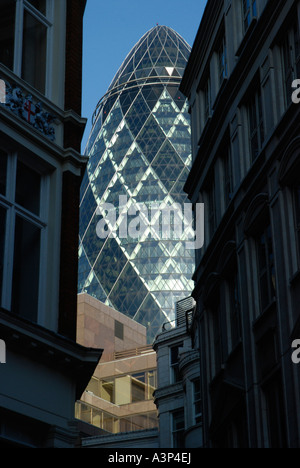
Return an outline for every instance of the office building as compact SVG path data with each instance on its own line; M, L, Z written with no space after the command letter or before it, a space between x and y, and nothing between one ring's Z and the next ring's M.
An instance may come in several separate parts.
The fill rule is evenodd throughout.
M206 204L205 246L196 253L195 285L193 296L197 304L191 327L195 348L200 350L204 447L296 448L300 446L299 366L292 361L292 342L300 337L299 306L300 283L299 202L299 127L300 109L294 94L293 80L300 78L299 59L300 55L299 38L300 2L291 0L278 1L256 0L208 0L180 89L188 97L191 115L193 164L185 188L193 204L200 201Z
M153 345L157 355L157 371L158 379L157 388L154 393L154 400L158 410L159 428L159 448L184 449L201 448L203 444L202 435L202 410L200 384L200 358L198 349L194 349L191 332L191 321L195 306L195 302L191 296L180 301L176 305L176 318L173 323L166 322L163 326L161 333L157 335Z
M7 448L72 448L77 444L78 436L74 414L74 404L86 387L101 356L102 350L85 348L76 343L78 240L79 218L79 190L87 159L80 154L80 144L86 121L81 115L82 29L85 0L1 0L0 7L0 338L5 347L4 360L2 355L0 369L0 445Z
M89 161L81 189L80 213L79 277L78 292L85 292L147 327L148 342L151 343L164 322L173 320L176 301L189 295L193 287L191 278L194 267L194 251L186 248L186 241L194 238L191 226L183 228L184 221L187 217L184 212L184 203L189 203L183 189L191 162L190 121L186 99L178 89L190 52L188 44L170 27L156 26L146 33L133 48L122 64L105 95L98 103L94 117L93 126L86 149ZM165 221L160 210L163 206L169 216L169 220Z
M118 445L118 437L124 438L123 434L138 432L150 430L151 439L158 425L157 410L154 402L153 393L157 386L156 354L150 345L147 345L146 328L142 325L86 294L78 294L78 305L77 342L86 348L103 348L103 354L87 387L76 404L76 418L81 421L79 425L83 442L90 436L97 435L97 444L108 439ZM102 434L107 436L102 440ZM133 439L138 436L132 434Z

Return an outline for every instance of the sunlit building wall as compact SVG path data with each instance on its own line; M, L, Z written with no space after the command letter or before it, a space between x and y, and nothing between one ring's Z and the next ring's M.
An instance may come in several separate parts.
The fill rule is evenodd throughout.
M158 428L157 410L154 400L153 394L157 386L156 353L147 343L145 327L102 303L96 299L86 294L79 294L78 302L77 342L89 348L104 346L104 351L100 361L89 384L76 404L75 411L76 418L82 422L82 432L91 435L91 426L98 429L107 434L114 434Z

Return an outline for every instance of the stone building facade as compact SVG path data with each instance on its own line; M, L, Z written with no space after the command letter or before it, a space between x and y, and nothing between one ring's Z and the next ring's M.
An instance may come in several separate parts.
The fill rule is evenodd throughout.
M292 99L296 79L300 78L300 61L299 34L300 2L291 0L278 1L256 0L208 0L180 89L189 99L191 116L193 165L185 187L191 202L205 202L205 246L196 253L195 288L193 294L197 304L192 326L195 348L200 350L203 418L203 447L261 447L265 448L296 447L300 445L299 367L292 362L292 342L300 336L299 304L300 286L300 250L299 227L300 211L299 160L299 126L300 108Z
M158 388L154 393L155 402L158 410L159 420L159 447L176 449L187 448L202 448L202 415L200 385L199 373L200 367L199 351L193 347L190 330L192 313L194 306L194 300L190 297L180 301L176 305L176 319L171 323L165 323L161 333L157 335L153 347L157 355Z
M80 144L86 121L81 115L82 24L86 0L2 0L0 7L0 338L5 344L5 361L0 368L0 442L2 447L74 447L78 437L74 416L74 404L86 387L101 356L102 350L85 348L76 343L78 243L79 219L79 190L87 159L80 154Z

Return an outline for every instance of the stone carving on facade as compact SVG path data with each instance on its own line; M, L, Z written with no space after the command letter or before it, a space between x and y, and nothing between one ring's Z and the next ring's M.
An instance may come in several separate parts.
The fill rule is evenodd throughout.
M0 102L3 105L12 112L20 117L53 141L55 140L55 130L53 126L56 119L56 117L44 110L41 102L35 102L32 95L25 95L23 91L19 86L5 82L5 86L6 94L5 99Z

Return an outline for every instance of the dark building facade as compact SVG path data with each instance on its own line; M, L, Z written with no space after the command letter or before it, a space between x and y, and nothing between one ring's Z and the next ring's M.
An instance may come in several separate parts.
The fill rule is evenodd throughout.
M208 0L180 89L189 99L192 130L192 168L185 187L191 202L205 202L205 246L196 253L195 287L193 295L197 303L192 326L194 347L200 349L204 447L294 448L300 446L300 380L299 366L292 361L292 343L300 337L299 300L300 295L299 186L300 162L299 127L300 109L294 94L294 80L300 78L300 57L299 38L300 2L291 0L278 1L256 0Z
M101 356L101 350L92 350L76 344L78 242L79 220L79 193L82 177L87 161L80 153L80 144L86 121L81 115L82 23L86 0L2 0L0 6L0 337L1 341L0 372L0 447L74 447L78 437L74 416L74 405L86 387Z

